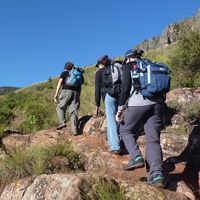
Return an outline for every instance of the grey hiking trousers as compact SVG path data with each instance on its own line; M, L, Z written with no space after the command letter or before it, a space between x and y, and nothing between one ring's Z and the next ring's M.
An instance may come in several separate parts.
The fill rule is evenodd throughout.
M78 130L78 110L80 106L80 93L79 91L64 89L63 88L59 96L59 102L57 105L57 109L56 107L59 123L59 125L64 125L66 122L65 116L66 114L66 110L68 106L69 108L69 114L71 126L71 129L74 134L77 134Z
M163 169L163 157L161 148L160 143L160 130L162 123L162 103L155 103L157 104L142 106L130 106L124 113L124 122L120 126L120 133L126 148L129 153L129 158L134 159L137 155L141 155L141 153L137 143L137 136L140 126L144 125L146 148L145 156L147 172L149 172L150 179L156 175L162 175Z

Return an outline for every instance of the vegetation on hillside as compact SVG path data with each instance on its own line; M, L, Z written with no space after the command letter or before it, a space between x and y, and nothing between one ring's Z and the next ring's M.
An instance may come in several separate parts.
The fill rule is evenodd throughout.
M58 78L50 79L44 83L33 85L33 86L21 89L9 94L1 96L0 101L0 133L7 128L12 129L16 129L24 133L28 133L57 126L56 106L53 100L54 95ZM176 45L170 45L165 48L148 52L144 55L145 57L156 61L160 61L168 65L171 70L172 84L172 88L183 87L200 87L200 32L190 31L180 37ZM79 115L81 116L90 113L95 110L94 93L94 81L95 71L94 67L85 68L85 82L82 88L81 97L81 103ZM196 114L190 113L190 117L194 118Z
M57 84L58 78L50 79L43 83L34 85L26 88L23 88L13 93L5 95L0 98L0 132L2 132L6 129L14 129L19 131L25 134L26 133L34 132L39 130L57 126L56 104L54 103L53 99ZM85 76L85 82L82 88L81 97L80 116L85 115L95 109L94 96L94 78L95 70L93 66L89 68L85 69L84 78Z
M199 87L200 85L200 32L194 31L190 31L180 36L178 40L176 45L171 45L165 48L160 49L158 50L150 51L145 54L145 57L152 59L156 61L162 62L166 64L170 67L171 71L172 83L172 88L187 87Z
M0 95L3 95L14 92L15 91L20 88L16 87L10 87L6 86L8 87L0 87Z
M0 181L1 183L6 180L8 182L18 178L23 178L29 176L35 176L46 173L46 174L50 174L62 172L76 171L80 171L84 170L84 160L81 155L75 152L72 145L68 140L62 138L55 144L50 146L42 147L20 148L16 148L11 151L4 157L0 158Z

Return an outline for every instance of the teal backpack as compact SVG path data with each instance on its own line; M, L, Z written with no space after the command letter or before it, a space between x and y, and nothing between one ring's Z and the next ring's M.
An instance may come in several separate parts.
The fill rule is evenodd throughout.
M74 67L71 71L70 69L68 76L66 80L66 85L72 85L76 86L81 85L84 83L84 79L83 75L84 71L82 68Z

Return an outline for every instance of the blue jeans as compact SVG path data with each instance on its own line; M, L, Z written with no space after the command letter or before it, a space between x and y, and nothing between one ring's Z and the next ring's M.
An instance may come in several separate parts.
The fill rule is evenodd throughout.
M115 119L115 117L117 110L118 105L118 101L117 99L110 96L111 95L106 94L105 101L106 116L107 124L107 130L108 144L110 148L110 150L119 150L120 148L120 143L118 131L119 131L118 125Z

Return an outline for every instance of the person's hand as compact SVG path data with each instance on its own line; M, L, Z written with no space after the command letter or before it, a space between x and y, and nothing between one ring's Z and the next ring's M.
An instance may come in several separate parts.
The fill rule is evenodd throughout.
M54 97L54 101L55 103L59 103L58 96L56 94Z
M116 121L119 123L123 121L123 112L121 111L117 111L117 113L115 117Z
M100 115L102 111L101 107L97 107L96 110L96 114L98 117L99 113Z

